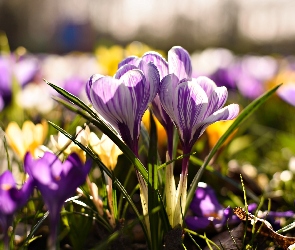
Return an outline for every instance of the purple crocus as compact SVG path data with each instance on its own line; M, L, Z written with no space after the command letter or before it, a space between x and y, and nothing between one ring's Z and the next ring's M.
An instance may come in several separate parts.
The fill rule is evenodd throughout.
M186 79L181 80L174 74L169 74L161 81L159 93L161 104L176 126L178 131L183 150L183 154L189 154L195 142L203 133L209 125L217 121L234 119L239 114L239 106L236 104L232 104L223 108L222 108L226 101L228 95L226 87L217 87L215 83L207 77L201 76L190 80ZM184 157L182 161L182 168L177 197L177 211L179 210L179 206L184 208L186 201L187 178L189 161L189 157ZM176 213L173 218L178 217L181 215Z
M15 180L11 172L7 170L0 176L0 225L3 231L4 235L4 243L5 249L8 249L9 242L8 235L8 229L12 224L13 218L13 214L19 209L24 206L27 201L33 190L33 179L29 178L24 184L21 189L17 189Z
M293 83L288 83L284 85L283 85L279 88L278 92L277 92L280 97L285 101L290 104L290 105L295 106L295 84Z
M148 106L155 97L158 91L159 83L159 74L157 69L153 63L148 63L141 61L137 67L133 65L123 65L116 73L114 77L94 75L90 78L86 86L86 92L89 99L100 115L106 120L120 133L123 140L132 150L137 156L138 152L138 141L140 133L140 124L142 117Z
M215 228L217 231L222 229L226 225L238 222L239 220L233 213L231 208L224 208L218 201L214 190L205 183L199 181L198 186L195 195L191 203L190 208L192 212L192 215L187 216L185 220L188 228L195 231L207 229L211 227Z
M69 155L67 159L62 163L56 155L46 151L43 157L35 160L28 152L26 155L24 161L24 166L26 171L34 180L35 184L40 191L50 214L49 216L50 220L50 236L48 244L50 249L55 249L55 245L57 237L57 232L60 213L62 207L66 199L67 199L74 193L77 188L85 182L87 174L89 173L91 166L91 162L88 162L84 165L78 155L74 153Z
M186 50L179 46L174 46L169 50L168 55L168 62L158 53L153 51L145 53L141 58L134 56L129 57L123 60L119 65L119 68L127 64L134 65L138 67L141 61L144 61L148 63L151 62L156 66L159 72L160 78L160 82L167 74L175 74L180 80L185 79L191 79L192 71L192 67L190 58L189 54ZM171 119L162 106L158 95L156 95L152 103L153 110L155 115L161 124L165 128L167 135L168 154L171 160L172 159L173 141L173 133L174 125Z
M159 94L163 107L175 124L178 130L183 148L184 154L189 154L196 141L203 133L209 125L217 121L234 119L239 114L239 106L236 104L232 104L222 108L226 101L228 95L226 87L217 87L213 81L206 77L193 78L190 80L184 80L180 81L178 77L173 74L169 74L161 82Z
M30 56L24 56L16 60L16 55L0 55L0 110L10 103L12 96L13 76L17 81L20 86L23 86L30 81L31 81L38 71L39 69L39 64L37 58Z

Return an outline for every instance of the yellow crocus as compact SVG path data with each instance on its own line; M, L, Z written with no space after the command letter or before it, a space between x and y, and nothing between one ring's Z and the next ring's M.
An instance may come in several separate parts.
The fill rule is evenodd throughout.
M102 136L100 140L95 133L91 132L90 135L90 139L89 143L92 149L99 157L105 166L112 170L114 170L114 169L117 164L117 162L118 156L122 154L122 152L119 148L109 137L104 134Z
M30 121L25 121L21 129L16 122L10 122L7 127L5 132L10 146L22 161L27 152L29 152L35 157L37 157L36 152L37 148L44 143L48 132L48 125L46 121L43 121L39 124L35 124Z
M106 75L114 75L116 72L118 68L118 64L123 60L124 56L124 50L121 46L115 45L109 48L108 48L104 46L101 46L96 49L95 54L97 58L99 64L102 69L102 70L101 74Z
M232 124L235 121L233 120L229 120L225 121L219 121L214 123L207 127L206 131L208 135L208 139L210 148L213 148L217 142L220 138ZM233 134L227 138L223 145L227 144L232 138L234 134Z

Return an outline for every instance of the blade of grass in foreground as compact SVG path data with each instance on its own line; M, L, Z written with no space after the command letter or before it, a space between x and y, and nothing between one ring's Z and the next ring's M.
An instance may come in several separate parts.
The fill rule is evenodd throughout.
M240 124L247 118L258 108L273 94L275 93L275 91L282 85L278 85L273 88L261 96L256 99L247 106L240 114L235 120L233 123L218 141L214 147L212 149L209 154L206 158L203 164L200 169L199 169L192 182L188 192L187 201L185 211L186 212L192 200L199 181L203 174L206 168L213 156L235 129L237 129Z

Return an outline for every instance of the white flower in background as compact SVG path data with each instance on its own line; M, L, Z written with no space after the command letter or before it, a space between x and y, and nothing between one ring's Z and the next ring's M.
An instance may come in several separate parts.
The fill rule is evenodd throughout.
M16 100L19 106L20 106L24 109L36 111L43 114L50 112L54 107L55 102L54 101L51 97L51 96L48 90L48 86L44 84L38 84L30 83L24 87L24 89L17 94L17 98Z

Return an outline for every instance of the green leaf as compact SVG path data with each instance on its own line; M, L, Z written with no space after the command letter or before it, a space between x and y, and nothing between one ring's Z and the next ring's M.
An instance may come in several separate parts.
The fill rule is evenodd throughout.
M201 167L198 171L193 180L189 189L186 206L185 212L186 212L193 198L195 191L200 180L207 166L214 155L226 140L238 127L241 123L245 120L269 98L281 85L278 85L259 97L248 105L240 114L235 120L233 123L218 141L214 147L212 149Z
M151 211L158 206L158 196L157 192L158 184L157 159L157 134L155 122L151 112L150 113L150 137L148 157L148 211ZM159 233L157 229L159 228L159 213L149 213L149 219L151 231L151 241L152 249L159 249Z

